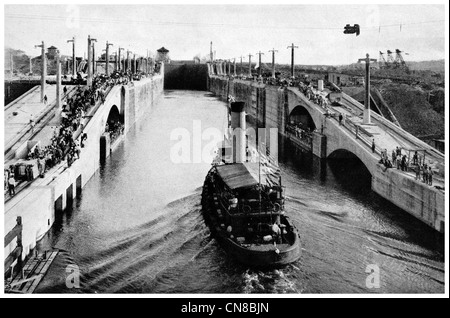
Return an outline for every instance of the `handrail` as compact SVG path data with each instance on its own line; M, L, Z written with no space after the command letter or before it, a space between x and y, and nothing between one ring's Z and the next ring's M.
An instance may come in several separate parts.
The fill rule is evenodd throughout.
M397 132L401 131L404 139L408 142L416 146L419 146L423 148L426 148L427 152L431 155L433 154L439 158L444 159L445 155L440 152L424 142L406 131L401 127L396 126L395 124L384 118L376 113L372 112L371 116L378 120L379 122L391 131ZM350 96L344 93L341 94L346 100L350 102L358 108L363 109L359 102L354 99Z

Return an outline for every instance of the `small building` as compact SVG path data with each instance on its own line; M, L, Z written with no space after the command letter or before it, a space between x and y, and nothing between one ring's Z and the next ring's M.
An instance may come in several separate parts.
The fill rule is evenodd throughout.
M58 49L56 47L52 46L48 48L47 49L47 54L46 54L48 59L55 59L57 54L58 54Z
M351 78L352 76L340 73L333 72L329 72L328 75L328 81L335 84L339 86L344 85L351 82Z
M159 62L170 63L169 50L163 47L157 50L157 52L156 61Z
M358 76L347 74L336 72L329 72L328 75L328 81L335 84L339 86L361 86L365 85L365 80L364 76Z

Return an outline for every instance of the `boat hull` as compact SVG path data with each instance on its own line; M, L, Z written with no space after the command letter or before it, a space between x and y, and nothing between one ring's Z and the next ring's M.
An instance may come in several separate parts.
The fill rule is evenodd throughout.
M222 222L219 218L217 211L219 209L212 185L208 183L209 178L207 178L203 187L202 200L202 209L205 220L211 231L212 236L216 239L224 250L237 261L243 264L253 267L269 267L274 268L283 266L296 261L301 257L301 242L298 232L294 227L293 236L292 244L281 244L277 245L269 244L265 244L263 249L253 246L243 246L230 237L225 228L220 226Z

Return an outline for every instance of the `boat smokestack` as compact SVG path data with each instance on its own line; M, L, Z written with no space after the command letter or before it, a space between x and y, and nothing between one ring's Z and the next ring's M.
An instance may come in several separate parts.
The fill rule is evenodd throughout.
M233 162L246 162L246 126L245 102L231 102L231 124L233 140Z

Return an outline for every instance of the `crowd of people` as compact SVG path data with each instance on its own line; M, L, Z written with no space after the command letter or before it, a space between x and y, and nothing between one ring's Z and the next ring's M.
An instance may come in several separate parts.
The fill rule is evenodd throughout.
M426 162L419 156L418 151L415 152L412 158L412 162L409 161L406 155L402 153L402 149L397 146L392 152L390 160L388 156L386 149L381 152L381 158L379 163L383 164L386 168L391 168L395 167L399 170L403 171L407 171L410 169L414 170L416 174L416 180L421 181L426 184L432 186L434 173L431 166L428 166Z
M434 174L431 167L428 167L426 163L423 165L418 165L416 169L416 180L420 181L422 178L422 182L423 182L431 186L432 186L433 180L433 174Z
M298 138L310 144L312 143L312 133L311 129L305 128L303 124L300 122L292 122L287 125L287 130L291 132Z
M53 128L53 134L49 145L41 148L38 143L29 151L26 157L27 160L36 160L39 176L43 177L46 171L65 160L69 168L74 161L80 158L81 150L84 146L88 136L83 130L87 122L87 118L86 114L90 108L94 106L98 101L104 102L109 88L118 85L126 85L129 81L143 78L144 74L134 74L115 71L109 77L103 74L94 76L91 88L85 88L78 86L73 94L69 97L67 86L63 88L64 96L66 100L63 104L62 108L60 125ZM10 168L5 170L5 186L12 197L15 193L15 189L18 178L15 165L11 165ZM118 121L108 128L112 139L116 139L119 134L123 133L124 126ZM24 175L23 179L30 181L33 180L32 165L24 165L25 173L19 175ZM77 138L73 137L78 129L80 133Z
M110 136L110 140L112 144L121 134L123 134L124 129L124 125L119 121L116 121L112 120L111 122L107 123L105 128L105 132L109 132Z

